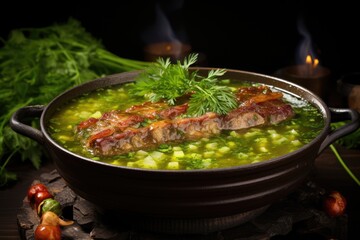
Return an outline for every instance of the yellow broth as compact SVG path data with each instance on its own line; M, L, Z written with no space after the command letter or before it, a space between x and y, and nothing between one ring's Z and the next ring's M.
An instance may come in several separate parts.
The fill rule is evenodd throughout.
M71 100L58 109L49 122L48 130L51 136L58 144L72 152L91 159L117 165L137 168L181 170L223 168L260 162L287 154L298 149L315 138L324 127L324 121L321 113L313 106L306 101L284 93L284 100L291 104L296 114L293 118L276 125L257 127L235 131L224 131L219 135L209 138L203 138L196 141L189 141L173 144L163 144L155 149L145 149L116 156L106 157L95 156L81 145L80 141L75 137L75 128L81 122L91 117L99 118L103 113L113 110L124 110L135 104L139 104L145 101L144 99L134 98L127 93L127 84L104 89L100 89ZM229 83L231 87L237 88L241 85Z

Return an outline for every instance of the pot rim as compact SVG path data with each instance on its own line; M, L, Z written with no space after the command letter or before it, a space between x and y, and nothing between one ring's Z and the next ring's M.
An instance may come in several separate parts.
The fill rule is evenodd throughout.
M45 117L53 106L57 104L57 102L64 103L88 91L84 91L69 99L64 100L64 96L69 95L77 89L87 88L88 86L97 85L99 82L104 81L100 86L107 87L133 81L131 78L143 71L139 70L129 72L119 73L109 75L86 82L71 88L58 95L50 103L45 106L40 118L40 125L42 133L48 142L70 155L85 161L96 164L100 164L107 167L113 168L124 169L130 172L136 172L164 174L179 175L194 175L205 174L209 172L234 172L254 170L254 171L260 167L274 166L274 163L279 163L286 159L293 159L293 157L309 148L313 145L321 141L325 138L330 126L330 111L322 99L309 90L301 86L286 80L276 77L264 74L247 71L231 69L226 69L226 73L239 73L264 79L270 80L274 83L280 83L285 86L296 89L300 91L300 95L283 88L269 84L266 85L273 87L298 98L304 99L317 108L323 116L324 122L324 127L318 136L308 143L296 150L278 157L255 163L238 166L220 168L210 169L178 170L157 170L151 169L135 168L124 166L120 166L91 159L72 152L64 148L51 138L46 127ZM108 84L112 82L111 79L119 77L120 76L124 76L125 80L120 83L114 84ZM207 71L217 68L205 67L193 67L189 69ZM301 94L306 94L310 95L312 99L306 99ZM91 89L93 90L97 89L96 87Z

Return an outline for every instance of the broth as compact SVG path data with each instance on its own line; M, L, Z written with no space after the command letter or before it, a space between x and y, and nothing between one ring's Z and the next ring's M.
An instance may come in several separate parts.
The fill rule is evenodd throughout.
M296 150L313 140L324 127L324 121L321 113L313 106L304 100L284 93L284 100L292 106L296 114L293 118L275 125L249 128L235 131L227 130L218 135L212 137L199 139L195 141L187 141L180 143L162 144L155 149L144 149L120 155L104 157L95 156L81 145L80 141L76 139L75 128L81 122L91 117L98 118L104 113L113 110L122 110L141 103L146 100L133 97L128 94L128 85L125 84L96 90L73 99L57 110L50 120L48 131L53 139L60 145L72 152L91 159L111 164L137 168L156 169L181 170L223 168L255 163L278 157ZM229 83L231 87L236 88L250 83L243 82L241 83Z

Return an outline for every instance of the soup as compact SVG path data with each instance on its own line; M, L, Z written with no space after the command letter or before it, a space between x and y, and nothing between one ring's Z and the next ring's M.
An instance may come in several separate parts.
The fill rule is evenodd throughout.
M56 111L49 123L49 132L51 136L58 144L72 152L91 159L111 164L135 168L181 170L224 168L255 163L278 157L296 150L308 143L318 135L324 126L324 121L320 112L308 102L283 92L283 101L291 105L295 115L289 119L276 124L255 126L249 128L236 130L226 129L217 134L201 137L197 139L187 139L183 141L166 142L155 146L148 146L144 148L131 150L125 153L112 155L99 155L85 147L83 143L79 140L75 130L80 123L90 118L97 119L101 118L104 113L116 110L124 110L143 103L144 99L130 95L128 91L130 84L125 84L96 90L73 99ZM246 82L238 82L236 83L225 83L233 89L253 84ZM279 91L274 88L274 92Z

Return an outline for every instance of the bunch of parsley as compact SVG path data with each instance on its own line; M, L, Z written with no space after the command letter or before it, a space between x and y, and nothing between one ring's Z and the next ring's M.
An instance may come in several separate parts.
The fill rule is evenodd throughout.
M37 169L41 163L42 152L37 143L12 131L8 122L14 112L18 109L27 105L46 104L59 94L76 85L109 74L146 68L151 63L123 58L113 54L105 49L102 44L83 28L80 22L74 19L69 19L66 23L53 25L48 27L27 29L14 29L7 40L0 39L1 46L0 51L0 101L1 105L0 124L0 187L11 181L16 179L16 175L6 170L6 166L15 154L19 154L23 161L29 159ZM32 124L35 128L39 121L33 120Z

